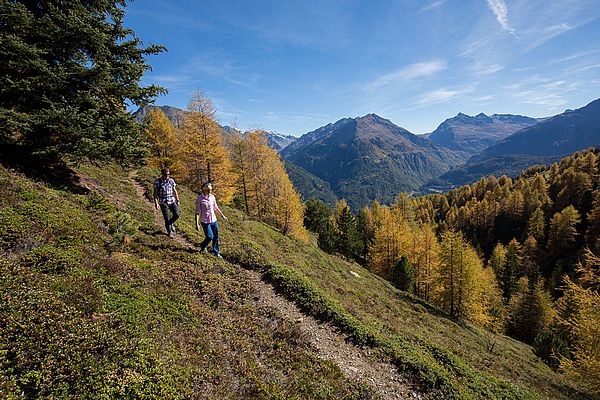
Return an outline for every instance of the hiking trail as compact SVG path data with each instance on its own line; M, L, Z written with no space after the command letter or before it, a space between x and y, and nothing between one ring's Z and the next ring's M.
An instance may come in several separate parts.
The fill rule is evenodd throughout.
M253 286L253 300L258 308L268 308L277 310L284 318L295 323L301 333L318 357L334 362L348 379L366 384L375 390L382 399L421 399L426 398L420 392L398 368L391 363L379 360L376 349L358 347L349 341L336 327L329 323L319 321L309 315L304 314L294 302L288 300L277 292L271 285L262 279L262 274L256 271L237 266L245 272ZM153 203L149 201L144 188L136 179L136 171L132 171L129 176L139 198L145 201L153 211L156 223L164 232L164 221L160 210L156 210ZM178 233L173 240L184 248L195 248L183 235Z

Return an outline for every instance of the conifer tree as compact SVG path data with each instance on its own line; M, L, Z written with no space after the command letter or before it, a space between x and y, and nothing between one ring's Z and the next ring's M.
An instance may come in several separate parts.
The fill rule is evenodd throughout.
M517 288L517 283L519 279L522 264L521 251L521 245L514 237L506 247L506 259L504 267L500 274L499 283L506 301L509 301Z
M523 273L529 278L530 285L534 286L538 282L539 274L539 267L538 262L539 254L538 243L536 239L532 236L528 236L523 245L521 252L522 267Z
M100 161L114 159L124 164L142 160L146 153L145 143L142 139L142 129L126 110L126 104L144 106L166 90L157 86L141 87L140 82L144 72L150 68L146 63L146 57L164 50L162 46L141 47L142 43L132 30L123 26L125 1L31 0L1 1L0 8L0 43L3 61L0 66L0 150L5 155L35 155L44 159L44 163L79 162L86 159Z
M445 231L442 235L440 246L440 252L439 287L436 302L449 312L452 317L463 319L467 319L484 326L492 325L491 309L499 307L500 292L498 291L494 282L494 276L491 269L484 269L482 261L473 248L467 244L460 232Z
M237 190L243 197L244 206L250 215L258 217L262 221L273 226L282 232L303 240L307 240L308 235L304 225L304 208L299 195L290 181L283 164L277 152L269 147L264 132L255 130L248 133L244 137L232 138L231 143L231 148L233 163L233 169L240 178L237 181Z
M358 236L360 243L361 252L360 256L362 257L363 262L365 262L367 258L369 248L372 244L374 239L375 231L375 219L369 207L363 207L359 213L357 217L357 226Z
M319 233L324 230L325 226L327 222L331 216L332 212L326 205L323 201L313 198L311 198L305 202L305 207L304 226L312 232Z
M214 118L216 111L212 104L211 100L203 96L200 92L196 91L189 102L188 111L184 118L183 126L184 138L184 145L182 151L182 158L186 172L185 183L193 190L199 191L202 184L210 181L213 185L215 194L225 203L230 202L233 198L235 179L232 173L232 167L228 152L224 146L220 128Z
M543 239L545 235L545 217L542 209L539 207L535 209L535 210L529 219L527 225L527 234L532 237L539 241Z
M181 162L178 156L181 138L177 133L175 128L171 123L163 111L159 108L153 108L148 113L145 119L146 124L145 135L150 144L150 153L147 159L148 165L158 169L168 167L174 175L180 176L182 172Z
M375 237L372 245L368 251L371 256L370 265L373 271L385 278L389 278L390 268L398 261L402 255L406 255L409 249L412 244L411 231L410 227L404 218L399 208L394 208L382 207L379 213L379 224L375 230Z
M596 190L595 197L592 209L587 215L588 219L588 228L586 232L586 239L588 244L592 250L598 254L600 254L600 190Z
M501 275L504 270L506 262L506 250L505 246L501 243L497 243L493 250L488 263L488 266L491 267L499 281Z
M572 358L562 357L560 361L560 366L567 374L576 379L595 394L600 394L600 341L600 285L600 258L588 250L586 254L584 264L579 265L578 270L580 277L579 282L575 282L568 277L565 278L566 284L565 294L557 303L557 307L561 321L566 330L571 347Z
M416 294L426 300L430 300L433 295L434 286L435 282L438 278L439 270L439 244L434 232L434 228L430 225L424 225L413 233L414 237L413 242L417 244L416 249L413 255L413 265L415 272L415 290Z
M230 158L232 163L232 170L237 178L236 186L237 188L236 199L241 198L241 202L246 213L250 215L249 203L248 198L252 197L250 181L250 159L249 140L241 134L234 132L229 139Z
M577 230L577 226L580 222L580 214L571 204L559 213L555 213L550 222L548 236L548 249L554 256L563 255L573 250L574 246L579 235Z
M338 204L334 213L335 217L335 223L338 232L337 239L337 252L349 258L357 258L360 253L360 244L356 224L356 220L346 202L342 199Z
M391 268L391 282L399 289L404 291L413 292L415 281L415 272L413 267L406 256L402 256Z
M509 317L507 327L508 334L513 337L525 342L531 344L537 335L548 329L555 315L552 305L552 300L550 294L543 290L543 284L541 281L532 285L526 277L522 277L519 281L514 295L511 299L509 305Z

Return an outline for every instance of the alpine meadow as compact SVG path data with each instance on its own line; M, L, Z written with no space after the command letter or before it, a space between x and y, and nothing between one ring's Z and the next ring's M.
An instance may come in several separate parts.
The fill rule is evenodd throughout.
M1 0L0 13L0 399L600 399L600 46L600 10L594 0L569 0L550 4L539 0L399 1L250 2L86 0Z

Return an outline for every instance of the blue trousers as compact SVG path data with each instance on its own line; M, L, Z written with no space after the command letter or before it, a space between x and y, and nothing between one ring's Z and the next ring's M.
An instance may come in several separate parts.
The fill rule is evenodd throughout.
M215 222L209 223L201 223L205 236L204 240L200 245L201 249L205 249L212 240L213 246L212 244L214 254L219 254L218 228L218 224L216 220Z

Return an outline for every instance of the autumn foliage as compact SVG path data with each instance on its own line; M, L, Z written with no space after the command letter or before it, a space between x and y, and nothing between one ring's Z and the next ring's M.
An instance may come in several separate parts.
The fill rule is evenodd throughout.
M265 135L260 131L252 131L244 134L235 133L225 138L222 129L215 119L216 111L211 101L196 91L190 101L181 129L175 128L160 109L154 109L149 112L146 121L146 137L151 147L151 154L147 161L149 165L159 168L168 167L177 181L185 184L193 190L199 191L203 183L212 182L214 192L221 202L228 203L235 200L247 214L269 224L282 232L303 240L307 239L307 232L303 225L304 209L300 196L291 183L277 152L269 147Z

